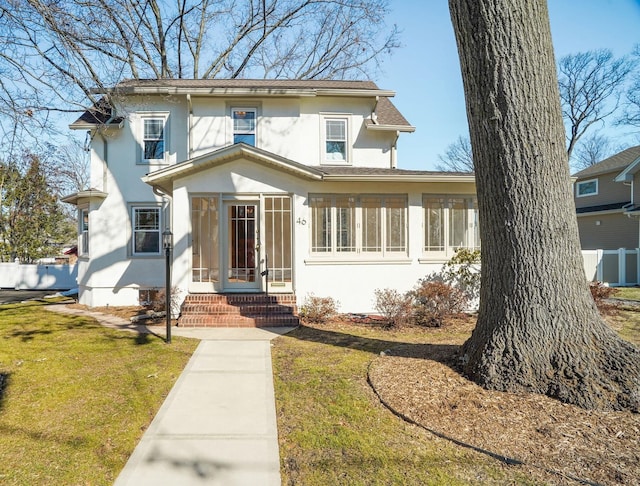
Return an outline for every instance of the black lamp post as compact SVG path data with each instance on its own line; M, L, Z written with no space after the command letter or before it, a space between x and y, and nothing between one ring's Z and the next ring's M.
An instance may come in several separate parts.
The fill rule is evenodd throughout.
M162 243L165 251L166 263L165 274L166 278L165 287L165 294L166 324L166 343L171 344L171 269L170 260L172 244L172 232L167 228L162 234Z

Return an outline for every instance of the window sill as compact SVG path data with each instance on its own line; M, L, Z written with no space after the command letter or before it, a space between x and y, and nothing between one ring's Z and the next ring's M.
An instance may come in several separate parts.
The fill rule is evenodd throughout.
M129 257L131 259L158 259L164 256L163 255L162 253L155 253L153 254L130 254Z
M316 257L303 260L306 265L366 265L370 264L383 265L407 265L412 263L412 259L408 257L365 257L348 258L326 257L327 258Z

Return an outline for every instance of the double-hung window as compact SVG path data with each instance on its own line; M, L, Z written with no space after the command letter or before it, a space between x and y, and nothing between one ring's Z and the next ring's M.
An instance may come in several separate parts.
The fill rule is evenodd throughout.
M80 255L85 255L85 256L89 254L89 212L88 208L82 208L80 211L79 225L80 233Z
M459 196L440 196L424 195L423 200L424 252L433 255L437 253L446 257L452 256L456 250L461 248L476 249L480 247L477 205L475 197Z
M146 206L132 207L132 256L159 255L161 252L161 232L160 227L161 211L160 207Z
M257 110L254 108L232 108L233 130L233 144L244 143L248 145L255 146L256 144L256 128Z
M324 158L324 163L341 163L348 162L348 121L346 117L325 117L324 120L325 125L324 130L325 139Z
M143 120L143 161L164 161L165 157L165 118L145 117Z
M311 253L320 256L334 256L379 257L406 254L407 248L407 198L403 195L312 195L310 199L311 223Z

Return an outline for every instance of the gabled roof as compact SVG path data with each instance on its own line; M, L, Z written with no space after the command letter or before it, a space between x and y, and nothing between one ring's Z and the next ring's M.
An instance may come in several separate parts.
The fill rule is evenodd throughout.
M464 173L375 168L332 166L308 166L280 156L256 147L240 143L222 148L214 151L150 173L142 178L145 183L158 188L164 193L171 194L173 190L173 181L238 159L245 159L312 181L374 182L475 182L474 174Z
M69 125L70 128L75 129L85 129L103 125L118 125L125 119L122 117L115 117L112 108L105 97L103 97L92 107L84 112L76 121Z
M60 201L74 205L77 205L80 199L105 199L109 194L94 188L90 188L85 190L81 191L62 197Z
M158 187L167 194L171 194L174 179L183 177L242 158L279 169L285 172L289 172L301 177L313 180L322 180L322 173L316 169L280 156L256 147L242 143L238 143L214 151L150 173L142 178L144 182L154 187Z
M583 179L611 172L619 172L624 170L632 164L640 159L640 144L639 146L631 147L585 169L574 174L574 178Z
M297 97L342 96L371 98L377 100L376 110L377 120L368 120L367 129L411 132L415 130L388 98L396 95L394 91L380 89L373 81L325 80L245 79L132 79L120 82L115 87L107 89L94 89L94 93L116 96L138 94L165 94L223 97L233 96L252 97ZM96 106L88 110L75 122L71 124L71 128L85 128L106 123L111 111L107 104L106 99L102 98Z

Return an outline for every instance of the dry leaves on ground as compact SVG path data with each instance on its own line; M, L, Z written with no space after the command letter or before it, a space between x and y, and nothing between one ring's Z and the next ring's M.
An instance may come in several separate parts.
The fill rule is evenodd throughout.
M370 382L383 402L395 412L431 431L487 453L524 463L522 467L534 478L556 484L620 484L640 484L640 415L629 412L600 412L584 410L540 395L507 393L487 391L465 378L456 371L456 355L461 342L440 343L435 344L408 344L399 346L386 355L375 358L370 367Z

